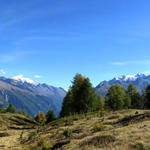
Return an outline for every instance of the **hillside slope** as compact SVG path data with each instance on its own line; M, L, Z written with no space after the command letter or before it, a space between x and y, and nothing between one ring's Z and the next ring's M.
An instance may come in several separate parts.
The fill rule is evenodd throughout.
M18 111L19 108L27 110L28 114L33 116L37 114L39 111L43 111L45 114L50 108L54 110L55 114L58 115L61 109L61 105L64 97L66 93L66 91L61 88L57 88L46 84L41 84L34 82L30 82L22 80L22 78L18 80L14 78L13 79L11 78L0 77L0 107L7 107L9 103L12 103Z
M89 150L146 150L150 150L150 111L142 110L121 110L123 111L109 112L104 112L104 114L100 112L77 116L60 119L49 124L39 129L32 133L33 138L27 141L28 137L24 137L24 142L23 146L27 147L28 150L33 149L40 149L40 146L44 147L48 147L49 150ZM43 142L41 144L41 138Z
M0 114L0 150L20 150L22 149L22 145L20 141L22 137L22 135L24 136L28 136L29 132L34 131L38 125L36 122L29 119L24 116L17 114L13 114L7 113L5 114Z

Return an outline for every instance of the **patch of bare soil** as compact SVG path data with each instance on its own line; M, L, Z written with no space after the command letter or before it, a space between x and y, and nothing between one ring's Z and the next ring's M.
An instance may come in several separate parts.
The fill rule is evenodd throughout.
M114 123L116 126L116 124L120 124L124 126L128 126L130 124L137 123L143 121L150 120L150 112L146 112L146 113L136 115L132 115L125 117L122 119Z

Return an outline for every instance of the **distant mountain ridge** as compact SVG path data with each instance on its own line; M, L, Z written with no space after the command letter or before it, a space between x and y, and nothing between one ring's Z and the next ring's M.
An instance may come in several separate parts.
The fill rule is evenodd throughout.
M49 109L53 109L56 115L58 116L59 112L60 112L63 99L66 94L66 92L64 89L60 88L56 88L56 87L45 84L41 84L32 80L28 78L24 78L23 75L21 75L14 77L10 78L6 78L2 76L0 78L0 106L3 107L7 107L9 103L12 103L15 107L17 109L21 108L22 110L25 109L27 110L28 114L33 116L37 114L40 111L42 111L46 113L48 110Z
M32 80L28 78L24 78L23 75L19 75L19 76L8 78L1 76L0 77L0 107L6 108L10 102L11 103L13 104L18 111L19 108L23 109L21 110L26 109L29 115L35 116L39 111L43 111L45 114L48 110L49 109L53 109L56 115L58 116L61 109L62 103L64 98L66 94L66 92L63 88L59 87L59 88L45 84L45 83L41 84ZM137 73L139 74L129 75L124 75L117 78L113 78L112 80L106 81L101 82L95 89L97 94L101 94L102 96L106 95L110 87L114 84L118 84L122 86L126 89L131 82L136 86L140 93L142 93L142 89L144 89L149 83L150 85L150 75L143 74L141 73Z
M128 86L131 82L136 86L140 93L142 93L142 89L144 89L149 83L150 85L150 75L148 75L141 73L137 73L139 74L128 75L124 75L118 78L113 78L112 80L106 81L101 82L95 89L97 93L103 95L101 96L105 96L106 95L108 91L111 86L111 85L116 84L118 84L122 86L123 86L126 90Z

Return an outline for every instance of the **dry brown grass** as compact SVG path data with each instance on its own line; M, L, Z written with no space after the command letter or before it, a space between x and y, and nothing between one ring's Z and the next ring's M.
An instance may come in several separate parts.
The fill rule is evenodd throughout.
M12 114L6 113L8 114L0 114L0 150L20 150L22 149L22 145L21 142L22 138L23 138L27 137L30 132L34 130L35 130L36 123L21 115L17 114Z
M34 123L24 122L25 124L20 125L13 120L11 115L6 114L6 117L0 115L0 126L3 128L0 128L0 135L2 135L0 142L0 149L4 149L3 150L12 148L17 149L22 149L22 147L29 147L29 145L37 145L41 138L45 140L51 145L48 149L73 150L116 150L150 150L150 111L146 110L121 110L123 111L109 112L105 112L104 118L100 116L99 112L91 114L74 119L69 118L68 122L66 117L65 120L58 120L48 125L39 128L35 127ZM93 132L93 128L99 123L101 129L104 125L108 127L103 130L98 130L95 132ZM67 130L72 132L69 136L65 136L64 132L68 131ZM20 138L22 131L24 131L21 140ZM8 128L11 126L16 127L16 129L12 128ZM32 138L30 139L29 137L32 132ZM18 119L19 123L21 121L23 119ZM5 118L4 122L2 120ZM138 111L138 114L135 112Z

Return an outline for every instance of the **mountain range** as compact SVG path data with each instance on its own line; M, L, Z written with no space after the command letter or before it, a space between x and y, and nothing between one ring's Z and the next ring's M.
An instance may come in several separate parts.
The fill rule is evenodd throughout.
M34 116L40 111L47 113L48 109L52 109L56 115L57 116L59 116L59 112L60 113L63 100L66 94L66 92L63 88L59 87L59 88L45 84L45 83L41 84L32 80L28 78L24 78L23 75L19 75L19 76L8 78L1 76L0 77L0 107L6 108L11 102L14 106L18 110L20 107L23 111L25 108L29 115ZM144 89L149 83L150 85L150 75L143 74L141 73L137 73L139 74L129 75L124 75L118 78L113 78L112 80L106 81L101 82L98 86L95 87L96 93L101 95L104 97L107 93L112 84L118 84L122 86L126 89L128 89L127 88L131 82L136 86L140 93L141 95L142 93L142 89Z
M21 75L14 77L10 78L6 78L2 76L0 78L0 107L4 107L5 108L7 107L9 103L12 103L18 111L19 107L20 108L23 110L25 108L29 115L34 116L40 111L47 113L48 109L53 109L56 115L57 116L58 116L61 109L62 102L65 95L66 95L66 91L64 89L60 88L56 88L56 87L45 84L41 84L32 80L28 78L24 78L23 75Z
M148 84L150 84L150 75L143 74L141 73L137 73L139 74L129 75L124 75L118 78L113 78L112 80L106 81L101 82L95 89L97 94L101 94L104 97L107 93L109 89L112 86L110 85L117 84L118 84L122 86L123 86L126 90L131 82L135 85L138 90L139 90L140 94L142 94L142 89L145 89Z

